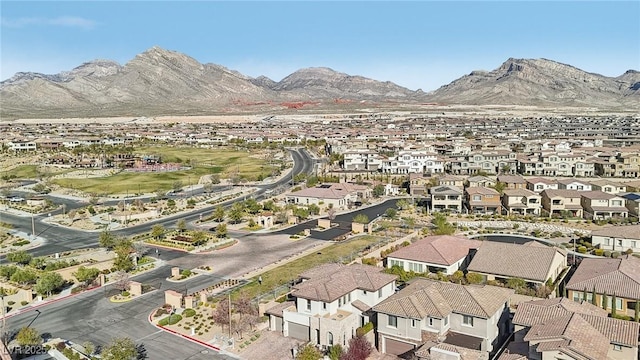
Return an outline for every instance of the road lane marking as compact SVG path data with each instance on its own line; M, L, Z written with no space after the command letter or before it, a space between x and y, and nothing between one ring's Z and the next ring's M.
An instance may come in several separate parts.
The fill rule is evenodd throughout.
M163 332L163 330L159 330L153 333L138 339L133 342L138 342L149 337L156 335Z

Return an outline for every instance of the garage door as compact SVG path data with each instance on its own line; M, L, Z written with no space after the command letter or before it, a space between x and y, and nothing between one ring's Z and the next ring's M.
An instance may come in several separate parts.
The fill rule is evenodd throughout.
M278 317L274 317L275 321L275 330L281 333L282 333L282 327L283 319Z
M309 327L307 326L293 323L289 323L288 326L288 336L294 338L305 341L309 341L310 338L309 333Z
M405 353L414 349L414 345L412 344L399 341L391 339L385 338L385 353L393 355L401 355Z

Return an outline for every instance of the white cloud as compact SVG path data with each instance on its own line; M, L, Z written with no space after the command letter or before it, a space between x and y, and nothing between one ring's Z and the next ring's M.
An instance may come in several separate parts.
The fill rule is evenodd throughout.
M95 21L81 17L69 16L62 16L54 18L30 17L25 17L13 19L5 18L4 17L0 18L0 23L2 27L15 28L22 28L30 26L50 26L73 27L88 30L93 28L97 25Z

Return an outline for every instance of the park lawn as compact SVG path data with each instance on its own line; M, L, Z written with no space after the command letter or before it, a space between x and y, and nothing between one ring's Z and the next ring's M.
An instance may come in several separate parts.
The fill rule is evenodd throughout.
M223 168L222 174L234 172L239 169L241 176L257 175L266 164L264 160L250 157L256 153L247 151L233 150L226 148L215 149L203 148L181 147L170 147L146 147L136 148L136 153L144 153L150 155L157 155L161 156L163 162L167 163L171 162L178 163L182 163L186 165L193 164L196 166L211 166Z
M200 177L207 174L219 173L222 169L219 167L198 167L190 170L186 170L165 172L130 172L124 171L112 176L97 178L63 178L51 180L52 182L66 188L70 188L83 191L89 193L103 194L144 193L156 192L158 190L168 191L172 189L174 182L181 181L184 187L197 183Z
M37 177L38 175L37 169L37 165L21 165L9 170L1 172L3 176L19 179L32 179Z
M254 181L260 176L265 178L271 175L272 169L261 159L251 158L252 153L248 153L244 151L204 149L196 148L148 147L135 149L137 153L142 153L161 156L163 162L181 162L187 165L187 161L195 166L188 170L165 172L132 172L124 171L112 176L100 178L64 178L52 180L54 183L66 188L70 188L96 194L148 193L160 190L167 191L172 189L175 182L180 181L185 186L192 184L197 184L201 176L211 174L220 174L220 178L228 178L239 170L239 177Z
M358 252L362 250L367 246L380 241L379 237L368 235L363 235L344 242L340 242L317 251L322 254L313 253L285 264L261 274L262 280L262 286L257 283L257 277L251 282L232 293L232 297L246 296L253 298L263 293L266 293L279 286L287 283L298 278L301 273L312 268L326 263L337 262L340 258L348 256L354 252Z

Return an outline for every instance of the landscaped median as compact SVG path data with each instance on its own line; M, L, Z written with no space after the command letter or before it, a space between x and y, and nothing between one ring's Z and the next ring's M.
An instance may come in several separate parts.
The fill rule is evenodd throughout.
M186 309L180 314L172 314L172 309L166 305L151 312L148 319L151 324L161 329L213 350L220 352L220 347L208 343L203 339L197 339L201 337L205 334L191 336L183 333L179 327L184 318L194 318L197 314L195 310L191 309ZM213 325L212 319L209 326L205 328L207 333ZM183 329L190 329L191 321L188 325L183 325ZM203 318L197 326L201 326L200 330L202 327L205 320Z

